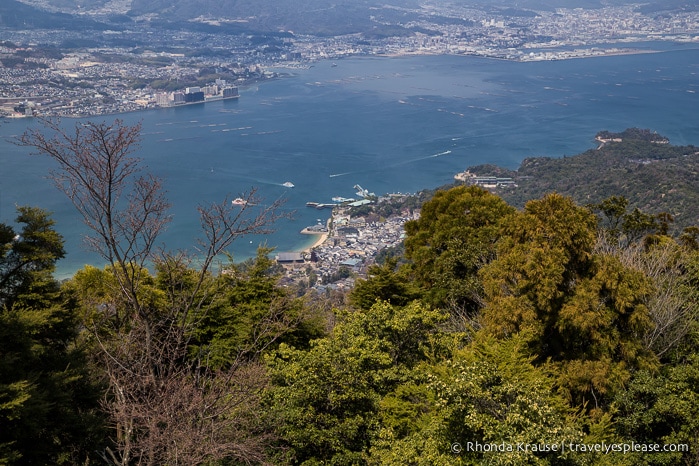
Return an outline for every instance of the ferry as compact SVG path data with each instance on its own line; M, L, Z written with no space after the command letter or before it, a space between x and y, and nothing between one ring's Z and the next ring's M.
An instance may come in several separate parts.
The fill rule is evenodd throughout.
M318 209L332 208L336 207L337 204L330 204L314 202L307 202L305 206L310 207Z
M295 186L292 182L288 181L285 182L281 185L288 188L294 188Z
M339 196L335 196L337 197L333 197L332 200L333 202L342 203L353 202L357 199L353 198L347 198Z
M245 199L238 197L231 201L233 205L245 206L248 202Z

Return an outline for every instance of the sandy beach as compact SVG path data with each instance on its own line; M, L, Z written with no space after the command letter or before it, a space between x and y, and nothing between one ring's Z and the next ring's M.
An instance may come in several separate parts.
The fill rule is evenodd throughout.
M319 231L315 230L310 227L304 228L301 232L302 234L311 235L315 235L317 236L316 240L313 244L306 248L301 251L304 253L309 253L312 249L321 245L325 242L330 235L331 231L332 219L332 215L326 222L325 231Z
M304 253L310 253L312 249L318 246L319 246L325 242L329 236L329 232L320 232L316 233L306 232L302 232L305 234L311 234L317 236L316 241L311 245L302 251Z

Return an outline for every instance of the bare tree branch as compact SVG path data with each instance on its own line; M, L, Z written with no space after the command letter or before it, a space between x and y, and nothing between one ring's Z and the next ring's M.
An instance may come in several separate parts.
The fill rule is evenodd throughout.
M120 272L117 276L123 292L133 304L134 309L140 311L137 292L139 285L140 271L149 259L157 236L162 232L169 221L167 211L169 207L162 193L162 183L155 177L139 177L139 160L131 156L140 142L141 125L126 126L118 119L112 124L87 122L76 124L72 133L62 127L59 120L43 119L44 130L30 130L20 137L18 143L22 145L32 147L40 154L48 156L57 162L59 167L50 174L56 186L68 196L94 235L87 238L87 244L91 247Z
M648 309L655 326L643 336L644 345L660 357L672 350L689 332L693 323L699 318L699 308L686 294L691 287L690 278L684 269L682 248L674 242L660 243L647 250L642 244L630 244L622 247L602 235L597 241L596 248L598 252L617 256L624 265L640 271L652 280L654 291L649 295L644 303Z
M213 262L242 235L268 233L270 224L279 219L282 199L263 206L254 188L244 195L243 206L233 205L229 200L199 208L203 236L199 242L198 258L183 252L172 254L156 249L156 241L170 221L169 206L158 178L141 172L140 161L130 155L139 147L141 125L127 126L121 122L76 124L73 132L64 129L58 120L43 120L45 131L31 130L17 141L58 162L58 169L51 173L52 180L71 200L92 232L87 243L108 261L118 287L113 302L97 303L93 299L88 303L99 316L93 322L92 334L99 350L99 362L110 387L102 405L112 419L114 431L114 448L106 450L102 456L108 463L122 465L193 465L225 459L247 464L266 464L265 447L271 440L270 429L262 423L257 412L261 391L267 384L266 374L257 360L260 352L296 323L284 313L284 303L275 302L256 326L250 344L239 350L225 370L214 371L201 359L188 354L191 337L221 291L211 273ZM156 290L145 265L152 265L158 270L163 287Z

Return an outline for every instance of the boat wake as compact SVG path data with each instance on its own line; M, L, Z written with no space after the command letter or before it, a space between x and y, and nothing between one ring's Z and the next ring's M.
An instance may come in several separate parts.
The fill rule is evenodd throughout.
M451 154L452 152L451 150L447 150L442 152L434 154L413 159L402 161L389 166L393 167L405 165L411 163L420 161L432 158L436 158L445 155Z
M438 153L413 159L401 161L387 166L387 168L390 168L428 159L447 155L452 153L451 149ZM353 174L357 174L373 172L375 170L371 169L372 170L363 170L347 172L334 174L330 174L329 177L332 178Z
M250 129L253 127L251 126L245 126L247 127L229 128L218 130L212 130L212 132L222 132L239 131L243 130Z

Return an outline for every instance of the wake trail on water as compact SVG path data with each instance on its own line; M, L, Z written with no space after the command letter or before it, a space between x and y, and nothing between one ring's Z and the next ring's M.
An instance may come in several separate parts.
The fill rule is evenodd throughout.
M392 168L398 166L406 165L407 164L438 157L450 154L453 152L451 150L447 150L442 152L404 161L403 161L386 166L386 168ZM362 170L332 174L328 176L331 178L339 177L353 174L358 174L374 172L377 170L373 169L368 169L366 170Z
M190 137L170 138L160 139L156 141L158 142L171 142L189 140L202 139L202 136L192 136Z
M389 165L389 167L393 167L400 166L416 162L433 158L436 158L445 155L451 154L452 152L451 150L448 150L434 154L417 158L399 162L391 165Z

